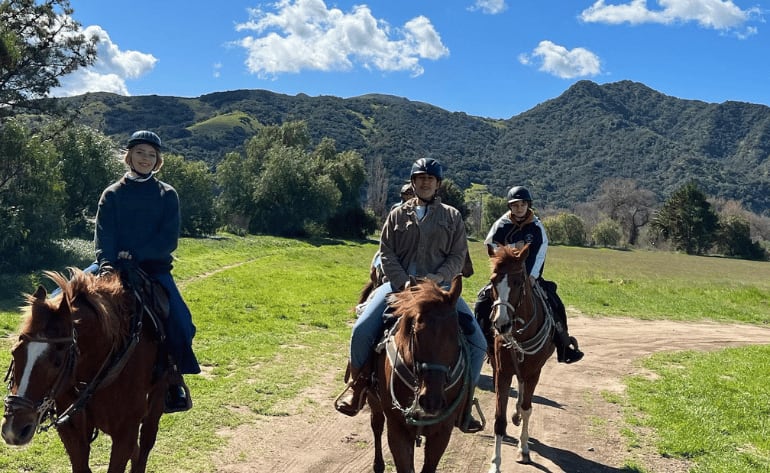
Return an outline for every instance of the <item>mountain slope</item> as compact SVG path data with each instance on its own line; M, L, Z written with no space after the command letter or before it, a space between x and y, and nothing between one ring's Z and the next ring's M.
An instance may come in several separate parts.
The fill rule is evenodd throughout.
M713 104L667 96L639 83L624 81L601 85L588 81L580 81L560 95L508 120L496 120L449 112L432 105L392 96L375 94L345 99L330 96L284 95L262 90L242 90L214 93L195 98L148 96L126 97L103 93L60 99L81 111L80 121L96 128L122 144L134 129L151 128L161 135L171 151L215 166L227 152L241 150L244 141L262 126L305 119L314 142L325 136L335 139L338 150L352 149L360 152L368 163L380 158L391 175L392 191L407 178L411 161L422 156L434 156L447 166L447 174L464 189L474 182L487 184L492 192L501 196L513 184L529 185L541 205L568 208L574 203L592 200L603 181L609 178L633 178L662 199L693 178L708 195L741 201L756 213L770 212L770 106L732 102Z

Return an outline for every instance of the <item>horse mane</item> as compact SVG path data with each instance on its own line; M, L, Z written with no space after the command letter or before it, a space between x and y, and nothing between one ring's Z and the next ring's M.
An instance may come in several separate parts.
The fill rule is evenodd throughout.
M504 245L497 248L493 256L491 256L490 261L492 272L495 273L497 268L500 268L507 264L512 264L520 260L525 256L529 249L529 244L525 244L521 246L510 246Z
M67 269L70 275L69 279L60 272L47 271L43 273L61 289L61 293L51 298L40 298L35 295L27 295L26 299L29 306L24 310L30 315L40 309L56 313L64 300L72 307L78 297L82 297L94 311L99 322L102 335L112 342L116 342L123 339L128 332L129 315L133 309L131 305L131 299L127 294L118 275L114 274L100 277L96 277L77 268L71 267ZM32 330L34 322L31 317L27 317L25 324L21 331L27 333Z
M427 280L410 287L400 292L392 294L389 299L390 304L398 316L413 319L423 312L426 305L430 305L449 304L449 293L440 288L435 282Z

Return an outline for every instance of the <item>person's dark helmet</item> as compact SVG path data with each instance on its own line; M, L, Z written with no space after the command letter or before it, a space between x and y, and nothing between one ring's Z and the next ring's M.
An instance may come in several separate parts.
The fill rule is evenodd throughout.
M443 169L440 163L436 160L432 158L420 158L412 165L410 177L412 179L415 175L426 174L436 177L439 181L443 179Z
M401 187L400 194L413 194L411 183L406 183Z
M514 186L508 191L507 196L507 201L509 204L518 201L525 201L531 204L532 202L532 197L528 189L522 186Z
M158 149L162 148L161 138L156 134L150 131L145 130L141 130L133 133L130 138L128 142L127 147L129 149L139 144L148 144L153 146Z

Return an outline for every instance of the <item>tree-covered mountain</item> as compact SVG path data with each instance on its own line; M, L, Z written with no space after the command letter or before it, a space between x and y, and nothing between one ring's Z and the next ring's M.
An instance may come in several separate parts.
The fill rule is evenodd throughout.
M419 156L433 156L446 165L448 175L463 189L474 183L486 184L493 193L501 195L513 184L529 185L540 205L563 208L594 199L603 181L610 178L634 178L662 200L694 178L709 196L738 200L755 213L770 213L770 106L733 102L714 104L666 96L640 83L625 81L601 85L588 81L579 81L559 96L507 120L476 117L397 97L375 94L345 99L330 96L284 95L262 90L242 90L214 93L195 98L152 96L128 97L98 92L59 100L81 112L78 119L122 143L136 129L149 127L160 134L171 151L215 166L228 152L241 149L244 141L262 126L304 119L315 142L326 136L335 139L338 150L357 150L369 164L381 159L391 178L392 193L408 176L410 163Z

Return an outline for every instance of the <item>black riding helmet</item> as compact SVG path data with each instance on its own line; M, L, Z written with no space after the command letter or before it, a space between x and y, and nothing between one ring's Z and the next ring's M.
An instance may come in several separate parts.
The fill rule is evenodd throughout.
M508 191L507 196L507 200L508 204L518 201L525 201L532 205L532 197L528 189L522 186L514 186Z
M440 182L443 178L443 169L440 163L436 160L432 158L421 158L414 162L411 170L410 179L419 174L427 174L436 177Z
M135 146L142 143L151 145L158 149L162 148L161 140L159 136L153 132L145 130L141 130L133 133L128 141L127 148L130 149Z
M131 154L130 150L134 147L140 144L147 144L154 147L157 152L157 158L156 163L153 169L153 172L157 172L163 166L163 159L161 153L162 144L159 136L153 132L145 130L141 130L133 133L130 138L127 144L127 149L129 150L124 157L124 162L129 166L132 171L136 172L131 161ZM143 174L137 172L140 176Z

